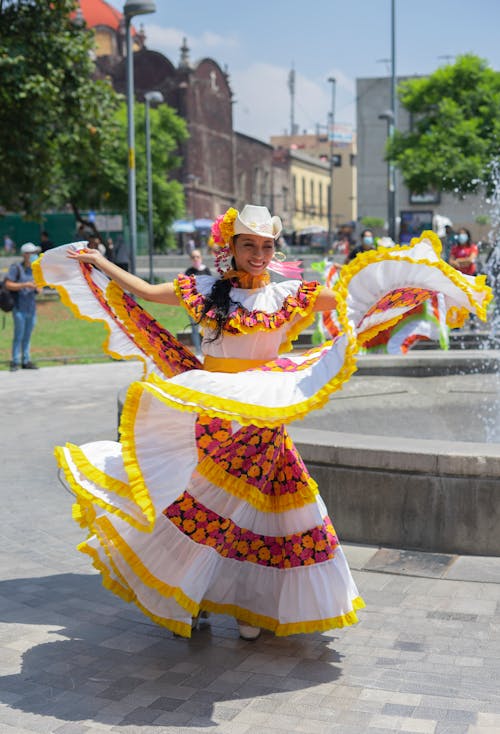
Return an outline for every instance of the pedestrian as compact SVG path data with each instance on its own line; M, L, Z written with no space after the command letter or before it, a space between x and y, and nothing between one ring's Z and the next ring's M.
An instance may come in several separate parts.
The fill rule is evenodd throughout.
M129 253L128 248L122 235L118 235L116 239L111 250L110 249L111 254L110 258L117 266L126 271L130 270L129 269Z
M473 276L477 276L477 260L479 250L477 244L473 243L470 231L466 227L461 227L457 233L455 244L451 246L449 257L449 264L457 270L466 275ZM475 331L478 326L477 319L471 314L468 323L470 330Z
M364 229L361 233L360 240L360 244L352 250L348 255L345 261L346 263L351 261L359 254L366 251L375 249L375 241L373 231L369 229Z
M236 618L242 639L255 640L263 627L279 635L321 631L354 624L363 605L325 506L284 425L322 406L355 370L355 353L366 332L372 334L414 306L421 289L427 294L429 283L450 293L448 308L472 308L484 318L488 288L481 283L474 290L467 279L457 274L452 283L429 238L400 256L400 248L359 255L355 264L345 266L334 291L315 282L290 279L272 283L269 275L282 226L280 219L261 206L247 205L239 212L231 208L213 223L217 276L181 275L172 283L152 284L115 266L97 251L71 244L48 253L36 265L37 283L54 285L82 317L104 321L109 330L108 351L118 358L142 358L146 378L129 386L120 420L120 442L104 441L59 447L55 453L76 498L72 517L89 532L79 549L91 557L106 586L174 633L189 637L200 611L229 614ZM126 294L154 302L182 306L204 329L202 344L204 364ZM340 329L336 338L307 353L280 356L312 321L315 312L337 310Z
M51 240L47 231L43 229L40 236L40 242L39 246L42 253L44 253L48 250L54 247L53 241Z
M190 258L191 260L191 266L186 269L185 275L203 276L201 275L210 276L211 274L210 269L203 263L201 251L196 249L191 252ZM198 324L191 316L190 318L192 344L196 355L199 359L201 356L201 338Z
M449 264L462 273L473 276L477 274L477 268L478 246L472 240L470 231L466 227L461 227L458 231L455 244L451 245L449 257Z
M15 243L8 233L3 234L4 246L4 251L5 255L10 255L14 254L15 250Z
M453 229L452 225L446 224L445 227L445 232L442 241L443 248L442 253L442 258L448 263L451 249L457 242L457 236Z
M37 365L31 360L30 351L32 334L36 321L36 299L37 287L33 278L31 263L38 258L39 248L30 242L22 245L20 250L23 261L11 264L7 276L6 287L14 293L14 306L13 311L14 329L10 370L15 371L21 367L25 369L37 369Z
M99 251L101 255L106 256L106 247L102 242L100 236L96 234L91 234L88 239L87 246L90 249L95 249Z

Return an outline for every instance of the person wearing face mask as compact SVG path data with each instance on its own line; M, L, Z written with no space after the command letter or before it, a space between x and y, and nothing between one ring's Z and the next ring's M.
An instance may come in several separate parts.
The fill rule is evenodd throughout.
M465 274L475 276L477 273L477 268L478 246L472 242L471 235L468 229L461 227L458 232L456 243L451 248L449 258L449 264L456 269Z
M36 365L31 361L30 352L31 335L36 321L36 299L37 287L33 279L32 262L37 259L40 248L30 242L22 245L20 251L23 259L21 263L14 263L10 266L6 280L6 287L13 292L15 301L13 310L14 330L10 371L16 371L21 367L25 369L38 369Z
M368 250L375 249L375 242L373 233L371 229L366 229L362 231L360 241L360 245L354 248L349 254L346 259L346 263L352 260L359 254Z

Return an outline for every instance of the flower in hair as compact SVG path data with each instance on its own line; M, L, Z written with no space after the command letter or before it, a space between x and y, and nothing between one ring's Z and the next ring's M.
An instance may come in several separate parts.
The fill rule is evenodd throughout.
M238 211L231 207L223 214L217 217L212 226L211 233L215 244L222 246L226 246L234 235L234 223L238 215Z

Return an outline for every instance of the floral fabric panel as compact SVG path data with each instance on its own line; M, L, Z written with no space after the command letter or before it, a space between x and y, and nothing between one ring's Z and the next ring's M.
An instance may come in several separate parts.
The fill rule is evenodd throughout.
M200 461L197 472L230 493L241 497L261 511L281 512L294 507L300 507L314 501L318 491L316 483L310 476L285 427L271 428L260 428L253 425L245 426L234 433L230 432L230 423L203 415L198 418L196 426L196 437Z
M409 306L416 307L431 297L434 291L420 288L412 288L409 286L392 290L380 299L364 314L362 321L363 321L376 314L381 314L391 310L391 309L406 308Z
M333 559L339 542L330 519L326 516L322 525L312 528L306 532L283 536L265 536L237 526L231 519L225 518L208 509L186 491L181 497L164 511L165 516L183 533L196 543L211 547L222 556L236 560L249 562L264 566L282 569L316 564Z
M170 377L190 369L199 369L201 365L194 355L185 347L129 295L112 281L108 284L105 295L91 277L92 267L82 263L81 266L83 275L95 298L116 324L136 345L151 358L164 375Z

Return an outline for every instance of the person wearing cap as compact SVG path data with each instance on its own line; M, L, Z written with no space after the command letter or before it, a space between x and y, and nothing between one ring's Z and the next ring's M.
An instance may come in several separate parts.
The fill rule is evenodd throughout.
M421 288L450 289L449 268L443 270L430 235L400 257L400 249L363 253L344 268L335 290L301 279L298 263L282 263L274 248L283 225L263 206L247 205L240 211L230 208L212 226L217 276L179 274L174 283L152 284L115 266L98 252L75 243L47 252L35 266L36 283L57 287L63 299L82 318L104 321L109 331L107 349L114 357L142 359L145 377L129 386L122 410L119 442L101 441L56 448L56 457L76 498L72 517L89 533L78 549L89 555L108 589L136 604L148 617L179 635L190 637L201 612L233 615L243 640L256 640L262 627L279 636L318 632L357 623L357 611L364 607L320 493L291 439L285 425L321 407L355 370L355 355L364 334L371 335L413 306ZM203 328L203 363L124 292L149 301L180 306ZM331 340L304 353L291 352L291 344L314 319L316 311L335 311L339 330ZM474 291L465 276L453 274L453 306L474 308L485 317L488 288L476 281ZM270 269L287 279L271 282Z
M30 242L21 245L20 251L22 256L22 262L11 264L6 279L6 287L13 292L15 301L13 310L14 330L10 370L15 371L20 368L27 369L37 369L37 365L31 360L30 351L32 334L36 321L36 299L37 287L33 279L32 262L37 259L40 248Z

